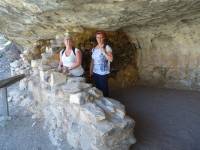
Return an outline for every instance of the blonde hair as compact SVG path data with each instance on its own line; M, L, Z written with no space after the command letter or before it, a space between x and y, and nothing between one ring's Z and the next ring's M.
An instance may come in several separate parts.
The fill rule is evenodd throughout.
M73 39L71 34L69 34L68 32L64 34L64 39L71 39L72 40Z

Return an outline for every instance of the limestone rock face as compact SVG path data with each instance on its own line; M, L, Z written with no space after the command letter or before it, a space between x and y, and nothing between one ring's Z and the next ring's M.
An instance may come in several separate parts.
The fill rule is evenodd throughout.
M198 42L200 39L200 25L198 21L190 21L192 20L178 23L172 23L155 27L149 27L141 28L133 27L125 29L126 33L131 37L132 42L138 45L137 52L138 55L137 60L137 64L140 78L143 83L173 88L184 89L191 89L200 90L200 50L199 52L200 43Z
M135 26L153 25L163 24L175 20L191 19L199 17L199 10L200 2L197 0L149 0L108 0L110 1L104 0L101 1L97 0L88 0L84 1L80 0L73 1L69 0L64 1L58 0L53 0L49 1L45 0L36 1L28 0L1 0L0 5L0 32L4 33L8 37L16 41L20 44L25 45L30 45L30 43L39 39L48 39L55 36L56 34L65 32L67 30L78 32L82 31L84 27L91 28L96 28L108 30L114 30L128 26L137 25Z

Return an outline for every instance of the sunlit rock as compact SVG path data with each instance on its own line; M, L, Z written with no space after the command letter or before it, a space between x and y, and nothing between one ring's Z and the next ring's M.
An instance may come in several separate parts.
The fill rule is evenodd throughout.
M136 141L133 135L133 131L135 123L133 120L125 115L125 109L123 105L119 102L113 99L103 97L102 92L91 86L91 84L88 84L80 80L76 80L76 77L70 77L71 82L67 82L66 75L62 83L60 83L63 74L54 72L52 73L58 77L59 84L56 84L53 89L48 87L52 86L48 84L45 88L42 83L37 82L39 77L32 78L29 82L29 90L32 94L34 98L35 104L30 106L30 110L34 113L34 117L39 118L37 117L43 118L45 123L44 126L49 132L49 136L52 143L60 149L62 142L67 142L75 149L84 149L82 150L95 149L100 150L129 149L130 145L134 144Z
M66 77L67 79L66 75L63 74L58 72L51 72L50 77L50 83L51 87L53 87L66 82Z

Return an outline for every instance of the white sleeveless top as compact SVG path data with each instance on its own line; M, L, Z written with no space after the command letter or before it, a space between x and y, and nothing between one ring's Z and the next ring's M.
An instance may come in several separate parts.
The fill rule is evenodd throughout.
M79 51L76 47L75 50L75 54L74 53L72 49L71 52L69 56L67 56L66 57L65 52L64 53L62 49L60 52L60 56L62 63L63 61L63 66L68 67L72 67L72 66L76 61L76 56L74 55L77 53L77 51ZM83 75L84 71L81 65L69 71L69 73L73 75L74 76L79 76ZM63 52L63 54L61 53Z

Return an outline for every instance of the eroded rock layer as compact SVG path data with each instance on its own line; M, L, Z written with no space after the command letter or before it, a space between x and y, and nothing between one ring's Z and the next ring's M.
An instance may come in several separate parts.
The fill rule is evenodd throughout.
M137 62L138 70L141 81L146 84L156 85L161 86L173 88L186 89L191 89L200 90L200 60L200 50L199 52L200 44L198 41L200 40L200 33L198 20L194 21L185 21L178 23L172 23L165 25L161 25L157 27L136 28L127 28L126 32L131 38L133 43L137 44L137 55L138 53Z
M74 1L70 0L62 1L64 0L53 0L49 1L45 0L38 0L34 1L30 0L1 0L0 5L0 23L1 21L0 31L8 36L9 38L14 40L23 45L31 45L32 42L41 39L48 39L54 37L57 33L61 33L70 30L76 32L81 32L85 27L90 28L96 28L108 30L114 30L134 25L139 26L155 25L162 24L176 20L199 18L199 8L200 4L199 0L133 0L84 0L86 1L78 0Z

